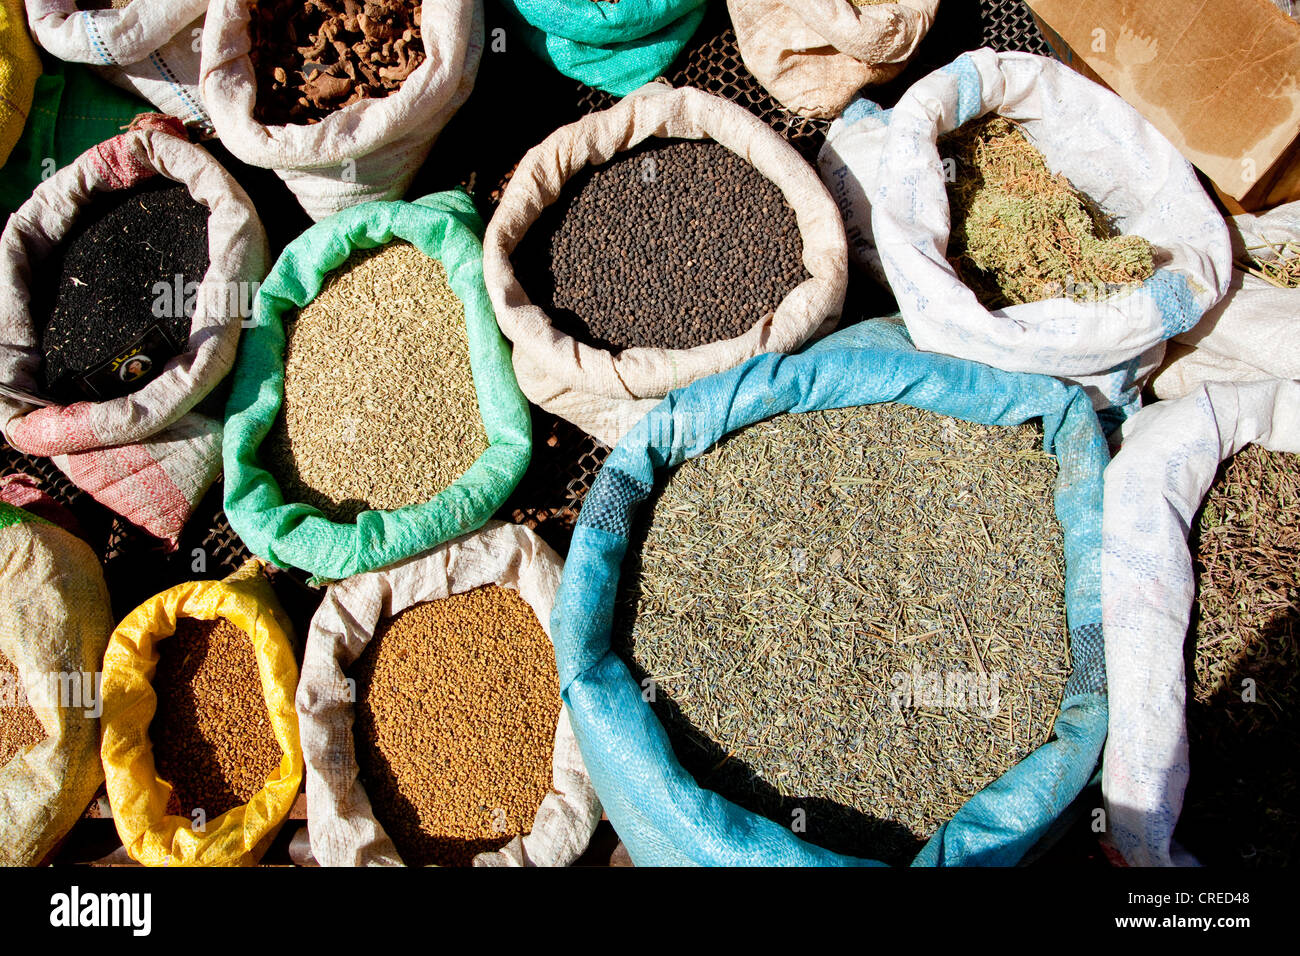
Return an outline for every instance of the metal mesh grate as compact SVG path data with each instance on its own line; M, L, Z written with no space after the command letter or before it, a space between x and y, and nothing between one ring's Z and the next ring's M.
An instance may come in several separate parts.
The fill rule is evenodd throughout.
M983 31L982 44L1001 52L1018 51L1050 56L1051 50L1038 28L1028 7L1020 0L980 0L979 4Z
M664 76L674 87L689 86L709 92L744 106L783 136L808 159L814 158L830 121L809 119L787 111L760 85L743 63L725 4L716 2L711 5L701 25L682 52L668 68ZM610 94L579 85L579 106L584 114L613 106L615 98Z

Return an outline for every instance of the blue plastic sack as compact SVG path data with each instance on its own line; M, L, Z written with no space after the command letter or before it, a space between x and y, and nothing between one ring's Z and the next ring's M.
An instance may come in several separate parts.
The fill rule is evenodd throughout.
M1107 711L1100 592L1100 557L1103 472L1110 456L1095 413L1083 390L1042 375L1006 372L972 362L916 350L902 325L876 319L838 332L796 356L769 354L671 393L631 430L609 456L583 506L574 533L552 621L562 693L597 793L637 865L882 865L825 850L699 786L677 760L667 736L626 665L610 647L614 605L634 514L654 489L657 471L704 453L726 434L776 414L895 401L977 423L1011 425L1042 417L1046 451L1057 457L1056 512L1064 532L1067 613L1072 670L1052 739L968 801L925 845L913 865L1014 865L1086 785L1097 764L1106 733Z
M501 0L522 24L528 48L563 74L590 86L621 97L658 77L683 48L703 20L706 0L622 0L618 3L596 2L589 0Z

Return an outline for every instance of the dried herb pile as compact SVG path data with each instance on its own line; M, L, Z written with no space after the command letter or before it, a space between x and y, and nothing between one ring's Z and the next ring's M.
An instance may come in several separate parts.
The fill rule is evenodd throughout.
M638 679L654 679L655 707L683 764L703 786L788 827L806 813L805 839L830 849L902 864L968 798L1050 737L1069 669L1065 616L1063 541L1053 510L1054 461L1041 450L1041 429L976 426L897 404L780 416L743 430L673 472L630 547L616 612L614 642Z
M1294 756L1300 752L1300 535L1300 457L1251 446L1233 457L1220 471L1196 520L1192 542L1198 590L1188 644L1188 723L1191 775L1177 836L1206 865L1279 866L1294 863L1300 832L1300 770Z
M287 501L312 504L334 521L352 521L362 510L390 510L430 500L462 474L489 445L474 389L463 305L448 285L445 267L406 242L395 241L381 248L356 251L326 282L317 298L287 321L284 396L281 413L266 440L263 454Z
M349 671L357 684L356 751L364 786L377 818L407 865L469 865L476 854L498 849L517 835L528 833L551 783L553 742L561 704L553 648L530 606L514 590L492 585L413 607L385 622Z
M584 169L566 183L559 200L540 215L511 257L518 276L531 301L547 311L558 329L590 345L615 352L634 347L685 349L741 335L769 313L807 276L802 264L802 241L794 213L776 186L745 160L717 142L652 139L604 164Z
M0 769L21 751L44 740L47 735L43 726L27 699L27 692L22 683L16 667L4 654L0 652Z
M157 773L173 787L166 813L192 818L194 809L201 809L209 823L219 815L250 801L281 762L282 752L270 723L252 641L248 634L225 619L209 621L181 617L173 635L158 643L159 661L153 683L158 705L149 731Z
M250 54L258 88L253 118L266 125L313 124L341 108L366 99L390 96L424 62L426 55L421 32L421 6L418 0L256 0L250 6Z
M1241 270L1257 277L1278 288L1289 289L1300 288L1300 242L1287 241L1248 247L1245 251L1245 256L1238 259L1235 264Z
M998 308L1062 296L1095 300L1150 277L1154 271L1152 246L1143 237L1118 235L1099 209L1061 174L1054 174L1017 124L998 115L969 122L938 140L940 156L956 160L952 180L946 184L952 225L946 255L959 276L986 308Z

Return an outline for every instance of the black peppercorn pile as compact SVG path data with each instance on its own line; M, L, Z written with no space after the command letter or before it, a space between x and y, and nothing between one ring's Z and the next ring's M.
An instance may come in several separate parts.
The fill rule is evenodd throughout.
M585 169L568 182L558 202L544 211L513 255L517 275L532 301L546 310L559 330L593 346L616 352L633 347L688 348L739 336L770 312L807 275L802 264L802 243L795 215L775 185L744 159L714 141L651 140L603 165Z
M208 267L208 208L191 198L186 185L161 177L145 186L98 195L79 212L76 222L55 252L35 267L33 314L39 326L45 317L42 340L44 386L52 397L66 400L96 397L82 393L76 379L113 358L156 324L163 329L173 348L172 355L150 355L156 371L169 358L186 350L191 319L186 313L187 283L202 281ZM142 387L148 379L140 379L135 387ZM179 274L181 295L176 295ZM134 390L124 384L121 391Z

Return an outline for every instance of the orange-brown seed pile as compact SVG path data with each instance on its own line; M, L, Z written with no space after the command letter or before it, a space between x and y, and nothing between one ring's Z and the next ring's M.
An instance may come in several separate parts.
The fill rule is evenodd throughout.
M527 833L550 785L554 735L561 705L553 649L533 610L515 591L492 585L413 607L384 623L350 671L357 683L356 749L363 782L377 817L407 865L468 865L477 853L498 849L516 835Z
M174 635L158 643L160 658L153 684L159 703L149 731L158 775L174 787L166 812L192 818L194 809L202 809L208 821L233 808L247 803L262 787L283 756L271 726L251 637L226 619L208 621L184 617L178 621Z

